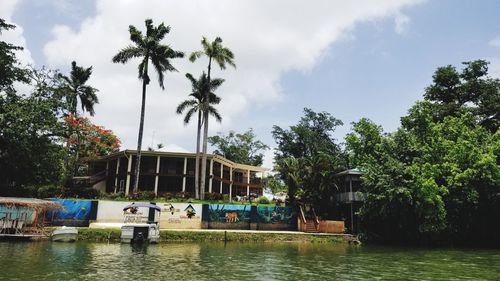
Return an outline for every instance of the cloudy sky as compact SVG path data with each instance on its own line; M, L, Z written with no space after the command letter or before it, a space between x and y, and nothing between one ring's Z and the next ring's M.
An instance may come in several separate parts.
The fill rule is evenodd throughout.
M429 84L435 67L451 64L460 67L461 62L476 59L485 59L491 62L490 69L493 76L500 77L500 0L444 0L434 1L412 0L307 1L295 0L202 1L130 0L0 0L0 17L18 26L16 30L2 34L2 40L25 46L25 51L19 55L23 62L68 72L71 61L76 60L79 65L93 66L94 71L89 84L99 89L100 104L96 106L94 122L113 130L122 139L123 148L136 149L142 83L137 79L137 60L124 65L111 63L111 57L129 43L128 25L132 24L143 30L145 18L152 18L156 24L163 22L173 28L164 41L174 49L189 53L199 49L202 35L212 39L219 35L235 54L237 69L215 70L213 76L227 79L218 92L223 100L219 107L223 117L221 125L211 121L210 133L247 130L252 127L259 138L271 147L276 145L270 133L274 124L285 127L295 124L302 115L303 107L309 107L316 111L327 111L345 123L334 135L341 140L350 129L350 123L367 116L390 132L399 126L399 119L415 101L422 98L423 90ZM148 88L144 141L145 147L161 143L176 151L195 151L195 125L183 126L182 117L175 114L175 108L190 92L190 82L183 76L187 71L197 77L206 67L205 59L191 64L186 58L172 61L178 72L166 74L164 92L153 82ZM270 168L272 151L268 153L265 165Z

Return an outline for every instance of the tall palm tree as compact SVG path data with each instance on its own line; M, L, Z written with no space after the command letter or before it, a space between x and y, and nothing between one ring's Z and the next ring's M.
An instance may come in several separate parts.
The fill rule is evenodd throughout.
M145 20L146 32L145 37L135 26L129 25L130 40L134 43L119 51L111 60L115 63L125 63L134 58L142 59L139 65L138 76L142 83L142 99L140 121L137 149L137 159L135 169L135 179L133 183L133 193L137 195L141 160L141 150L143 134L145 111L146 88L150 81L148 71L149 61L153 65L158 75L158 82L162 90L164 90L164 72L169 71L177 71L171 64L169 59L180 58L184 56L183 52L176 51L172 49L167 45L161 44L161 40L169 33L170 27L166 26L162 23L155 28L151 19Z
M78 100L80 100L81 107L83 112L87 111L92 116L95 114L94 105L99 103L96 93L98 90L86 84L92 73L92 67L86 68L77 65L74 60L71 65L70 77L60 74L59 75L62 81L62 85L58 90L61 97L65 99L68 107L68 112L77 117L77 108Z
M209 86L208 82L208 78L205 72L203 73L197 81L190 73L185 74L192 84L192 92L188 95L193 98L186 100L179 104L176 110L177 114L182 114L187 109L188 109L184 118L184 124L187 125L190 121L193 114L198 113L196 150L195 171L195 198L199 200L199 163L200 141L201 127L203 122L202 118L202 114L205 110L205 92L209 92L210 97L209 100L208 114L214 116L218 122L222 122L222 118L217 110L210 104L218 104L221 99L213 92L225 81L222 79L212 79Z
M67 108L67 112L77 118L78 116L78 101L79 99L82 111L83 112L87 111L92 116L95 114L94 105L99 103L97 95L98 90L95 88L86 84L92 73L92 66L87 68L78 66L74 60L71 64L71 69L69 77L59 73L58 76L61 81L61 86L56 90L61 99L65 100L65 105ZM70 175L71 179L76 175L79 165L79 154L80 138L78 130L70 130L69 135L76 135L76 148L74 152L74 162L72 166ZM68 181L71 186L73 181ZM65 164L69 167L69 162Z
M189 58L192 63L202 56L207 56L208 58L207 76L208 84L210 84L211 78L211 69L212 61L218 64L221 69L224 70L227 64L236 68L234 61L234 56L231 50L222 46L222 40L219 36L212 42L210 42L203 36L201 43L203 50L192 52ZM200 187L201 185L201 199L205 199L204 198L206 171L207 150L208 130L208 110L203 113L204 124L202 157ZM209 91L205 91L205 107L208 107L209 97Z

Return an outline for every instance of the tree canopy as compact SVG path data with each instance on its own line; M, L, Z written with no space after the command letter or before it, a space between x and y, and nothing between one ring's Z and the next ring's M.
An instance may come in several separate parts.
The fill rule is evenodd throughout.
M256 166L261 166L263 163L264 151L270 148L261 141L256 139L256 136L251 127L250 129L242 133L236 133L235 131L231 131L226 135L219 133L218 135L209 137L208 141L211 145L216 147L213 153L222 156L231 161L238 163Z

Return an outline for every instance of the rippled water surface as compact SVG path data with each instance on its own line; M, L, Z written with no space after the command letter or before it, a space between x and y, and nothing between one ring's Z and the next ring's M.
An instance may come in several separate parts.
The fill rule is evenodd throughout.
M191 243L132 246L125 244L88 243L84 242L70 243L34 242L0 242L0 280L246 280L500 280L500 250L470 250L402 248L321 244L277 243L233 243L197 244Z

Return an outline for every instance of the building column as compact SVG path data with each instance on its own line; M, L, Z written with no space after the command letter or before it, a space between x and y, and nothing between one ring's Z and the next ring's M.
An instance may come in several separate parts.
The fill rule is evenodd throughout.
M106 178L109 174L109 160L107 160L106 163L106 170L105 172Z
M187 157L184 158L183 176L182 188L182 192L185 192L186 188L187 169Z
M214 162L212 158L210 161L209 176L209 193L212 193L213 177L213 166Z
M231 203L232 199L232 184L233 176L232 167L230 167L230 178L229 193L229 200Z
M221 162L221 166L220 181L220 194L222 194L223 190L223 172L224 166Z
M156 171L155 180L154 191L155 195L157 195L158 189L159 178L160 164L160 156L157 156Z
M133 155L129 155L128 160L127 170L126 185L125 194L128 195L129 193L130 183L131 173L132 161Z
M119 158L118 156L117 161L115 176L115 185L114 190L116 194L117 187L119 190L118 183L118 179L120 164L121 160L120 162L120 156Z
M247 170L247 194L249 200L250 198L250 170Z

